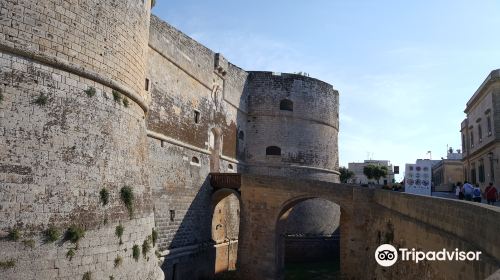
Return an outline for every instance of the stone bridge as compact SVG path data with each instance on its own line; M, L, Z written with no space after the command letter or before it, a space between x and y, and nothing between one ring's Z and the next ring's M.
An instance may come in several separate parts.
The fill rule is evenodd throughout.
M375 190L357 186L316 181L249 175L243 174L241 180L241 219L238 255L239 279L284 279L284 222L293 207L300 202L314 198L323 198L339 205L341 210L340 228L341 246L340 261L342 279L483 279L494 273L500 266L500 248L498 236L500 232L500 212L497 207L461 201L413 195L383 190ZM480 262L465 261L429 262L414 263L398 261L394 266L386 268L381 267L375 262L374 253L377 247L384 243L390 243L397 247L414 248L425 251L447 249L451 250L482 251Z

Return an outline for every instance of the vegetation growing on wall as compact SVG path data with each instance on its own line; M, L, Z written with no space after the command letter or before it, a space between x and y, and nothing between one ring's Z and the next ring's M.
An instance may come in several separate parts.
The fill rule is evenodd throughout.
M90 87L85 90L84 91L87 95L89 97L93 97L96 93L96 89L94 87Z
M72 260L75 255L75 248L71 248L67 251L66 255L66 259L67 257L71 262Z
M123 244L122 240L122 236L124 232L124 228L120 223L117 227L116 225L115 231L115 235L119 238L119 245L122 245Z
M133 214L133 205L134 197L132 188L130 186L126 186L122 188L120 192L120 197L122 201L125 205L128 211L130 218L132 218Z
M11 260L4 261L0 261L0 269L7 269L14 268L16 264L16 261L13 259L9 259Z
M117 256L114 261L114 266L115 268L121 265L123 261L122 257L121 256Z
M85 235L85 231L82 227L75 225L73 225L67 230L66 235L66 240L70 240L69 241L78 245L78 243Z
M91 272L87 272L83 275L82 280L91 280L92 278Z
M48 102L48 97L43 93L42 93L32 102L37 105L42 106L46 105Z
M139 258L140 254L140 250L138 245L134 245L132 249L132 255L133 257L136 261L137 262Z
M109 201L109 192L106 188L102 188L100 192L100 200L103 206L107 205Z
M121 97L121 96L119 92L115 90L113 90L112 93L114 101L118 103L119 101L120 103Z
M20 239L21 235L20 230L16 228L11 228L13 229L10 229L7 236L10 241L18 241Z
M151 247L150 243L151 241L150 242L151 237L149 235L144 241L142 245L142 253L144 258L146 258L149 251L150 251Z
M123 103L124 107L129 107L129 102L128 98L124 97L123 98Z
M60 233L58 229L53 226L50 226L45 232L45 240L47 243L51 243L57 241L60 237Z

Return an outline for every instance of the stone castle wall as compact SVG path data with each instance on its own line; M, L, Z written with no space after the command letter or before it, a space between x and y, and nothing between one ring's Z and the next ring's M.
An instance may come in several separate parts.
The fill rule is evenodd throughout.
M0 107L0 230L3 238L0 242L0 262L13 261L13 267L0 271L1 279L81 279L86 272L91 272L94 278L104 279L113 276L119 279L159 279L161 275L153 248L135 261L132 257L133 245L141 246L152 234L154 219L148 168L148 148L144 118L146 108L144 87L146 50L150 11L149 2L131 0L106 2L89 0L81 1L1 1L0 78L2 99ZM85 231L85 237L77 245L63 239L64 232L72 225L79 226ZM132 203L133 216L129 217L129 212L120 198L120 190L126 186L131 187L135 198ZM55 243L46 243L44 231L53 226L62 234ZM125 227L121 246L115 232L115 227L121 223ZM109 203L104 206L99 198L102 188L109 192ZM115 267L116 258L122 258L122 264ZM68 255L71 250L75 254L70 261ZM17 231L19 238L11 238Z
M228 196L218 201L213 200L209 172L263 172L255 166L256 146L266 132L248 128L248 118L251 114L248 95L269 96L277 92L265 90L267 74L246 72L166 23L150 15L150 1L131 0L102 2L93 0L75 1L52 0L30 1L7 0L0 3L0 95L0 206L1 262L15 260L15 267L0 271L1 279L34 278L79 279L88 271L99 279L113 276L118 279L153 279L160 276L154 251L158 250L167 277L210 277L214 270L221 271L235 267L240 206L237 196ZM313 153L288 151L281 165L293 168L290 163L314 167L309 169L298 167L296 173L335 181L338 160L336 146L338 117L323 108L316 118L323 118L328 128L293 118L294 129L307 129L304 133L317 151ZM279 89L280 94L292 93L298 112L305 112L304 106L337 106L338 94L328 85L303 76L291 75L295 87ZM60 238L56 244L44 243L44 231L53 226L64 233L72 224L81 227L86 231L71 262L66 255L75 245ZM158 246L136 261L132 257L132 245L141 245L152 233L154 227L159 233ZM132 219L120 197L120 189L131 186L135 196ZM121 245L113 230L120 223L126 228ZM109 204L102 205L99 194L103 188L109 192ZM15 230L21 231L21 240L8 241L6 236ZM260 121L259 127L269 129L283 119L276 118L268 128ZM278 145L285 147L293 142L285 136ZM123 258L123 265L113 266L117 257ZM323 157L322 151L334 153L329 158ZM264 108L254 104L256 115ZM42 259L35 265L31 264L33 259ZM328 137L324 144L318 137ZM287 175L281 166L280 175ZM296 130L292 136L301 136Z

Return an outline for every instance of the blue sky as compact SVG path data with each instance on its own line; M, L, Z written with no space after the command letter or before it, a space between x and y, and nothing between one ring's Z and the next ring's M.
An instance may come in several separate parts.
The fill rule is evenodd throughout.
M491 0L479 1L446 1L442 0L402 1L346 1L319 0L307 1L260 1L197 1L185 0L181 1L158 1L152 12L213 50L222 53L233 63L247 70L266 70L280 72L306 72L333 85L340 93L340 127L339 140L340 166L347 166L347 162L362 161L368 158L390 160L395 166L413 162L418 158L428 158L427 151L432 151L432 159L438 159L445 156L447 144L456 149L461 148L459 131L466 103L492 69L500 68L500 39L498 35L500 2Z

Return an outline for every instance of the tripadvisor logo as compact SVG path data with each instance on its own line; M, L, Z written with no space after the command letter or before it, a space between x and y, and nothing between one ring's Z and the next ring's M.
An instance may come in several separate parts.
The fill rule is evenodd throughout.
M397 249L393 246L389 244L382 244L375 250L375 259L380 266L389 267L395 264L399 258L403 261L411 261L417 263L425 260L426 261L479 261L480 259L481 251L461 251L458 249L451 251L444 249L437 251L419 251L413 248L412 249L402 248Z

